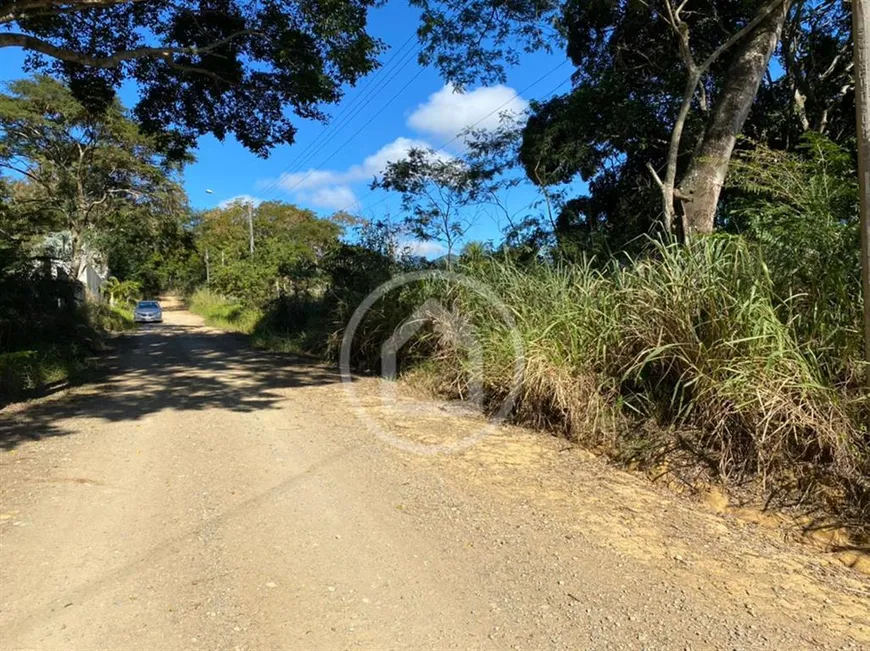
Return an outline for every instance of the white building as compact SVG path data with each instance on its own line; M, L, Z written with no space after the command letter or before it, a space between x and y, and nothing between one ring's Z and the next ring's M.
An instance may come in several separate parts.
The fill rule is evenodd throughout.
M86 246L82 250L83 263L76 279L80 282L81 291L80 300L95 300L99 301L103 299L101 288L109 276L109 269L102 253ZM51 234L46 237L43 243L43 247L51 259L51 273L53 277L57 277L59 273L69 276L71 271L71 258L70 233L66 231Z

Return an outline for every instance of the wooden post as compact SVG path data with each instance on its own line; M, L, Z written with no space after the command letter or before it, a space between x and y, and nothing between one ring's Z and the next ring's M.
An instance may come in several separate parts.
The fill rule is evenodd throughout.
M864 326L866 374L866 388L870 394L870 23L870 0L852 0L853 20L854 65L858 155L862 273L862 282L864 305Z
M249 249L250 255L253 259L254 251L254 242L253 219L253 202L247 202L247 215L249 231Z

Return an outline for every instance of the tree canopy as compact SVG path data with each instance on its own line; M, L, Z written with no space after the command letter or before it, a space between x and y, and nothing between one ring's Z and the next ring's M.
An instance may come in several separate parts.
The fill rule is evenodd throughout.
M473 211L489 198L493 174L487 169L456 158L442 156L432 149L412 148L404 159L388 163L382 176L374 181L371 187L394 191L401 195L403 210L406 216L404 223L406 230L417 239L425 241L433 240L445 246L448 262L455 252L457 244L473 224L475 217Z
M368 10L377 3L373 0L327 0L288 2L277 0L253 3L230 0L207 1L193 0L139 2L135 0L0 0L0 48L15 47L28 51L27 68L48 73L67 83L74 97L90 110L103 110L114 102L114 93L126 79L137 83L140 97L132 112L148 134L162 134L178 154L194 145L197 137L210 133L222 140L228 133L257 155L266 155L272 146L292 142L295 130L287 109L302 118L324 118L320 105L339 101L343 84L352 84L375 67L381 44L366 32Z
M157 220L186 210L186 197L178 182L181 163L171 160L157 140L142 133L116 99L98 116L86 109L64 85L46 76L11 82L8 94L0 94L0 168L13 173L5 181L9 187L6 212L17 217L19 225L31 225L16 232L25 237L35 231L69 231L71 272L76 277L88 237L111 230L122 216L135 212L135 221Z
M795 148L806 130L817 130L844 144L855 131L848 4L837 1L784 0L737 2L707 0L632 2L628 0L582 0L505 2L501 0L416 0L424 11L424 55L448 78L461 84L504 78L504 68L526 50L563 48L576 68L572 91L534 104L518 155L530 181L544 188L580 179L588 183L589 192L566 203L557 224L564 236L572 232L585 239L598 232L619 248L654 230L658 222L708 233L721 218L720 196L731 155L742 132L770 146Z
M315 281L319 273L318 263L336 246L343 229L335 220L318 218L313 212L280 202L264 202L251 211L255 248L252 256L249 251L247 215L248 207L239 201L228 206L204 212L197 218L194 233L200 253L209 266L209 287L250 304L256 304L282 295L287 292L298 293Z

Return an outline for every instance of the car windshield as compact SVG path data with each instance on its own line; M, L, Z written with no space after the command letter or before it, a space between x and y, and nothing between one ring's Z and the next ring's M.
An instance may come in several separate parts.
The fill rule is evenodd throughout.
M137 304L137 308L146 308L144 309L153 308L158 308L159 306L157 302L151 301L141 301Z

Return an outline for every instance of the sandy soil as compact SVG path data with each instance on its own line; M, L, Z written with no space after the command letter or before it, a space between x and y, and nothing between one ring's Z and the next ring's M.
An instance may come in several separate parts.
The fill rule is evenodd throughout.
M205 328L196 316L175 309L164 324L145 327L120 343L103 382L0 411L0 649L80 650L115 649L563 649L870 649L870 580L832 558L782 539L781 532L719 513L618 470L560 440L514 428L500 428L458 455L419 455L389 443L390 437L433 445L475 435L482 423L445 405L400 396L384 405L377 379L355 381L356 404L333 369L248 349L239 337Z

